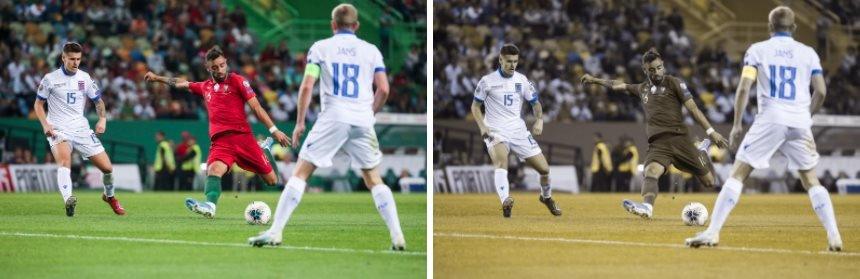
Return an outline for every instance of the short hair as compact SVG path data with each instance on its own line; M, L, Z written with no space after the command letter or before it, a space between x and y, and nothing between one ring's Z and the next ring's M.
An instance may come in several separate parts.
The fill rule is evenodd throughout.
M662 57L659 53L655 48L650 48L642 57L643 66L652 62L657 59L662 59Z
M63 45L63 53L81 53L83 49L81 45L76 42L68 42Z
M334 8L332 11L332 19L335 23L338 28L343 28L350 27L358 22L358 12L356 8L351 4L346 3L342 3Z
M789 7L785 6L779 6L770 11L768 18L770 27L772 28L771 32L789 32L794 30L795 24L795 13Z
M215 45L207 51L206 56L206 60L208 61L212 61L218 58L219 57L224 56L224 53L219 46Z
M503 55L519 55L520 51L519 51L518 47L513 44L504 44L500 50L500 54Z

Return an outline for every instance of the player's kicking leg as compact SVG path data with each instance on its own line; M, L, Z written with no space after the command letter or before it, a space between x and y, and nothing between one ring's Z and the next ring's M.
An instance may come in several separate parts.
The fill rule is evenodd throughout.
M650 161L645 168L645 182L642 188L642 192L643 202L641 203L626 199L622 203L623 208L630 213L644 218L649 219L653 216L653 205L656 199L658 191L658 179L665 171L665 167L656 161Z
M559 216L563 213L556 202L552 199L551 192L551 188L549 184L549 168L548 163L542 153L534 156L530 157L525 160L527 164L536 170L540 176L541 192L538 200L546 206L552 215Z
M508 162L509 148L503 143L494 143L496 144L491 144L490 155L492 161L495 167L494 176L494 185L496 186L496 190L502 204L502 210L504 218L510 218L514 202L513 198L509 196L509 191L508 170Z
M58 165L57 176L57 182L58 188L63 198L66 215L70 217L74 216L77 201L75 196L72 195L72 182L70 174L71 152L72 154L71 146L68 141L62 141L52 146L52 151Z
M112 165L108 156L104 151L92 156L88 158L103 174L104 191L101 199L106 202L111 208L116 215L125 215L126 212L115 196L112 174Z

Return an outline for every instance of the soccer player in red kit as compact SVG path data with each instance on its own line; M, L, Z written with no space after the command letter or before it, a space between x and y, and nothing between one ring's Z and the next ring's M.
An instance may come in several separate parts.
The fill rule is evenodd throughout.
M245 78L235 73L228 73L227 59L219 47L215 46L206 52L206 67L212 78L201 82L190 82L181 78L159 76L149 71L145 76L145 81L165 83L174 88L187 88L192 94L203 97L209 113L209 135L211 140L210 153L207 161L208 173L205 190L206 202L198 201L191 198L186 199L186 206L192 211L210 218L214 218L217 202L221 193L221 178L230 168L235 163L244 169L257 173L267 185L272 186L278 181L277 169L274 158L269 151L272 140L268 139L262 146L258 145L247 122L244 108L246 103L250 106L256 116L269 130L275 141L286 147L291 139L278 129L255 97L256 95Z

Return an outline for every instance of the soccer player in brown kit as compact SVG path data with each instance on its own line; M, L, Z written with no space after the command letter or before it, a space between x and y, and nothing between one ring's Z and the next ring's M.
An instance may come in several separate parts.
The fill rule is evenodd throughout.
M653 216L653 207L658 191L658 178L673 164L679 169L692 173L706 187L713 187L716 182L713 167L705 151L710 141L705 140L699 148L695 146L684 123L682 107L686 108L697 122L706 132L712 141L721 147L727 147L727 140L713 129L706 118L696 105L685 83L680 79L666 74L660 54L652 48L642 56L643 69L647 77L647 81L637 84L626 84L621 81L600 79L586 73L581 79L582 84L598 84L617 92L621 92L639 97L642 102L646 115L646 129L649 145L646 157L645 170L645 183L642 189L643 202L641 203L625 199L621 204L629 212L647 219Z

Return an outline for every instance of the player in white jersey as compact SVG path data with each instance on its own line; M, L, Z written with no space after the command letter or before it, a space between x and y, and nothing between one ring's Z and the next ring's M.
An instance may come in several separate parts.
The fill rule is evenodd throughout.
M561 210L551 196L551 188L549 184L549 166L539 147L520 116L524 100L529 102L537 119L532 130L535 135L540 135L543 129L542 108L536 91L532 83L523 75L515 71L518 63L519 50L514 44L506 44L501 48L499 58L500 66L498 70L484 76L479 82L475 91L471 109L487 147L495 168L494 183L502 205L503 217L510 218L514 200L509 196L508 165L508 155L512 152L521 160L523 160L540 174L541 192L538 200L545 204L553 215L560 216ZM481 110L481 106L486 107L486 117Z
M104 191L101 198L110 205L116 215L124 215L125 211L114 195L112 175L112 164L97 136L105 132L106 128L106 115L105 104L100 98L99 87L87 73L78 69L82 55L82 48L78 43L71 42L64 45L62 55L63 65L58 69L44 76L38 87L34 109L49 143L53 154L59 166L57 173L58 186L65 204L66 215L70 217L74 215L77 201L76 197L72 195L72 183L70 173L70 166L72 150L77 149L82 156L89 159L97 168L103 172ZM91 130L88 122L84 115L86 97L94 102L99 119L95 127L95 131ZM46 102L49 108L47 116L44 107Z
M306 186L306 181L317 168L332 166L332 159L339 150L345 152L361 170L364 181L371 192L377 209L389 230L393 250L405 250L405 241L391 190L382 180L377 168L382 158L374 128L374 114L384 105L389 93L389 85L381 53L375 46L356 37L355 32L359 27L357 10L351 4L341 4L333 9L331 26L334 36L317 42L308 50L308 60L303 81L300 87L297 123L293 133L293 147L297 145L305 129L305 116L311 100L311 94L317 78L321 79L320 94L322 112L303 144L295 169L280 197L270 229L255 237L249 238L249 243L255 246L270 245L280 245L282 232L288 220L300 201Z
M798 169L803 186L808 192L814 210L827 232L829 251L842 251L842 243L828 191L819 182L814 169L819 159L811 130L811 115L821 107L826 94L826 89L818 56L813 49L791 38L791 33L795 31L794 12L786 6L779 6L769 13L769 25L772 37L768 40L754 44L748 50L745 56L741 80L737 90L736 107L734 117L734 125L730 136L732 148L738 150L735 162L730 175L719 194L714 206L711 222L708 228L694 237L686 239L686 245L693 247L718 245L720 231L730 212L738 201L742 190L743 183L753 169L769 167L769 161L777 150L789 159L789 169ZM741 142L742 118L749 90L755 81L757 85L758 115L746 135ZM810 83L814 91L811 98L809 91Z

